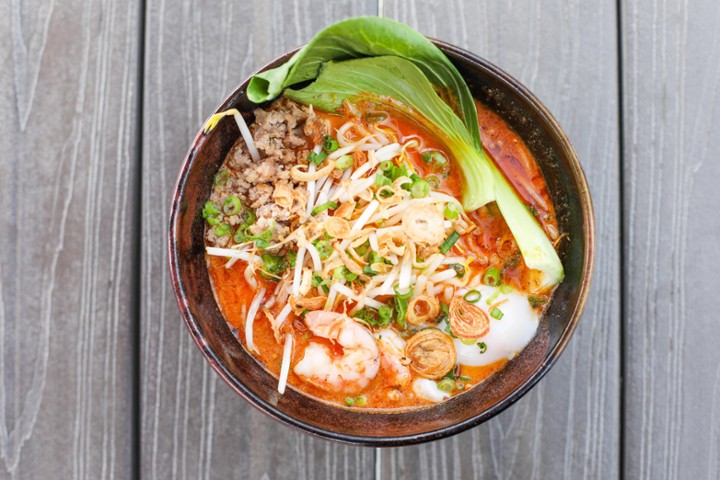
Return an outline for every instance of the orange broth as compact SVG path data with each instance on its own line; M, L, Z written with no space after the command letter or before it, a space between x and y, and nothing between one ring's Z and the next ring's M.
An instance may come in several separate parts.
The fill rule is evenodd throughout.
M488 152L525 201L538 211L537 217L546 231L557 228L553 207L541 172L524 142L503 120L481 103L476 102L482 140ZM503 271L503 282L524 291L532 273L525 265L506 223L494 203L468 214L478 228L460 238L448 255L472 253L477 259L469 265L469 275L481 274L490 266L496 266ZM238 333L238 340L245 345L245 315L255 294L244 278L245 262L239 261L226 269L226 258L207 256L209 272L217 301L227 321ZM421 141L421 147L406 151L417 173L424 178L428 175L437 173L420 158L423 151L434 150L442 151L450 161L450 170L446 178L441 178L437 190L461 199L464 181L447 148L425 128L409 118L394 114L382 122L395 132L401 144L414 137ZM291 313L283 328L283 334L293 332L294 342L288 385L319 399L343 405L347 394L326 391L300 379L293 371L294 365L303 358L305 347L312 341L331 346L337 355L342 355L342 347L331 344L328 340L313 336L300 318ZM367 400L365 408L378 409L395 409L429 405L429 402L416 396L412 389L412 381L405 387L389 386L382 364L378 374L362 392ZM277 342L267 316L261 310L255 319L253 332L255 344L259 351L252 354L273 374L279 376L284 345ZM480 367L460 366L460 375L471 379L463 384L464 391L480 383L504 367L508 360L501 360L492 364ZM350 118L346 116L316 112L331 122L334 132ZM258 278L259 288L264 287L270 293L275 290L276 283ZM284 305L275 305L268 310L276 317ZM391 400L388 394L392 390L397 390Z

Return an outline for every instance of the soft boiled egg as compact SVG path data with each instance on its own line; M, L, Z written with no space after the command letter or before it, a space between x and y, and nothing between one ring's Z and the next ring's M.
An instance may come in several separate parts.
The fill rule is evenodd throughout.
M482 366L490 364L502 359L511 359L528 344L535 334L539 324L539 314L531 308L527 296L513 290L503 294L498 288L483 285L476 288L481 294L481 298L473 304L485 311L490 319L490 330L483 338L474 339L472 343L466 344L460 339L454 339L458 364L470 366ZM496 305L503 316L499 319L493 318L491 305ZM458 295L464 295L468 290L459 290Z

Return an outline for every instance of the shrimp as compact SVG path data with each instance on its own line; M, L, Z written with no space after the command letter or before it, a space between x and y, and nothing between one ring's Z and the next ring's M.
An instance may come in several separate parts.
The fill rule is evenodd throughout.
M311 311L305 317L305 322L314 335L327 339L341 346L343 351L342 355L338 356L326 345L311 341L305 349L303 358L295 365L294 372L303 379L325 390L336 392L357 393L366 387L377 375L379 368L379 351L377 343L371 332L360 324L344 314L324 311Z
M393 385L403 387L407 385L411 379L411 373L408 366L409 360L404 355L406 343L404 339L392 329L387 328L379 331L377 335L379 345L381 353L381 364L384 369L390 372L394 375Z

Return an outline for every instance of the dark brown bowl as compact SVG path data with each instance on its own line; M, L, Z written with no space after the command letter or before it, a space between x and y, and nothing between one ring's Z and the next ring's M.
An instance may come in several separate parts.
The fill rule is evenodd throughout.
M182 166L171 206L168 245L169 264L174 291L186 325L205 358L229 386L262 412L287 425L316 436L349 443L373 446L399 446L434 440L458 433L486 421L517 401L547 373L564 349L577 325L587 298L592 275L594 242L594 218L588 187L574 150L555 119L527 88L491 63L455 46L435 41L462 73L475 96L505 119L521 136L535 156L544 174L556 208L560 231L569 234L560 251L566 274L541 320L538 332L528 346L502 370L480 386L432 407L395 413L368 413L360 410L335 407L288 388L282 397L276 390L277 382L239 343L226 323L213 296L204 251L202 208L211 193L213 178L240 133L232 121L222 122L208 135L198 133ZM245 96L246 80L216 110L221 111L234 107L248 114L253 107ZM290 52L264 68L273 68L286 60L295 52Z

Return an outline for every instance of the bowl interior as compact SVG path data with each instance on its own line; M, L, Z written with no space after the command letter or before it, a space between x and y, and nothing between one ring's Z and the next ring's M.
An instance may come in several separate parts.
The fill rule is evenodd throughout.
M474 95L508 122L524 140L535 156L544 174L556 208L560 230L569 236L559 252L566 271L566 279L558 288L541 321L538 333L527 347L502 370L480 386L436 406L397 413L367 413L333 406L310 398L290 388L281 397L276 391L277 380L242 348L228 327L214 299L204 254L202 207L211 192L214 176L239 134L233 122L222 122L208 136L199 133L181 169L171 211L169 238L169 257L174 289L187 326L207 360L229 385L263 412L289 425L326 438L376 446L402 445L437 439L463 430L488 419L516 401L534 385L551 366L568 341L582 311L589 286L592 267L593 233L593 214L586 183L575 154L561 129L542 105L522 85L488 62L456 47L437 42L466 78ZM249 115L253 107L245 97L245 81L217 110L235 107ZM265 67L270 68L284 62L294 51Z

